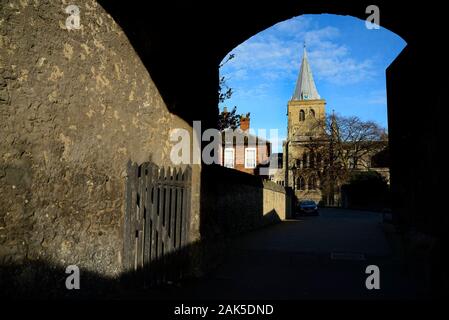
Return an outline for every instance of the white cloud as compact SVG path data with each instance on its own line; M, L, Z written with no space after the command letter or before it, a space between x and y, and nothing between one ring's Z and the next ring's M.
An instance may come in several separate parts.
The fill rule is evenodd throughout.
M278 23L272 27L272 30L276 32L276 31L281 32L287 35L296 36L299 34L304 32L304 30L310 29L312 24L312 19L309 17L305 17L303 16L298 18L294 18Z
M253 86L249 88L240 88L238 87L234 89L234 94L232 94L241 98L250 98L254 99L266 97L267 96L267 92L269 88L270 87L268 83L261 83L261 84Z
M337 42L341 32L337 28L328 26L320 28L313 25L311 18L303 17L298 17L278 24L254 36L234 49L235 58L227 63L223 68L222 73L228 75L230 79L243 80L251 77L267 83L271 81L283 78L296 80L300 65L304 40L306 41L310 63L316 79L342 85L353 84L369 79L375 74L374 62L368 59L359 61L352 56L349 48Z
M387 99L386 90L375 90L371 92L367 98L366 101L367 104L376 105L381 105L386 106L387 104Z

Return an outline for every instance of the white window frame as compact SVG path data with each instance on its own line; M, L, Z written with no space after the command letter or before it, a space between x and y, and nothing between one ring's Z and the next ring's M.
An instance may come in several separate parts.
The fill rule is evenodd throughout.
M223 161L223 166L230 168L234 168L235 166L235 149L232 147L226 147L224 148ZM226 160L226 154L230 151L232 151L232 166L228 166L227 164L228 164Z
M245 148L245 168L249 169L253 169L256 168L257 164L257 148ZM248 153L249 151L254 152L254 166L250 165L248 162Z

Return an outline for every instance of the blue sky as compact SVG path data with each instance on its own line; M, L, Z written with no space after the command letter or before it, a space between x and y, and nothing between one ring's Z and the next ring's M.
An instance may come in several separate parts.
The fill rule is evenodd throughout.
M406 45L404 40L392 32L384 28L368 30L365 26L365 21L348 16L323 15L306 15L293 18L277 24L257 34L235 48L230 52L235 54L235 58L231 60L221 68L220 73L227 79L227 83L234 91L233 97L220 105L220 111L225 106L231 108L235 105L239 114L251 112L251 128L256 129L279 129L279 140L285 139L287 123L286 111L288 101L293 93L301 62L304 40L306 43L309 60L319 94L327 101L326 112L335 112L344 116L355 115L364 120L373 120L387 129L386 93L385 70Z

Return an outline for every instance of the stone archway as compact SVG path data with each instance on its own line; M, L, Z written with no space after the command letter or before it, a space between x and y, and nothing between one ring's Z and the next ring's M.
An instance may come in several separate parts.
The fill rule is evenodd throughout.
M156 162L163 164L170 154L166 143L170 127L191 128L191 120L202 120L205 128L215 125L217 114L218 65L227 52L254 34L276 23L298 15L310 13L328 13L353 16L364 19L367 3L361 0L340 2L330 1L227 1L226 6L216 10L214 2L161 1L144 6L141 2L86 1L81 6L85 27L81 33L64 31L64 22L67 17L62 4L15 2L1 9L1 54L6 63L0 65L0 110L2 129L0 175L2 224L7 237L2 238L2 260L13 262L34 258L48 259L56 263L67 260L73 256L93 270L116 275L120 268L120 253L113 248L120 245L120 221L123 203L123 170L128 159L143 161L153 151ZM440 170L443 166L440 144L447 135L444 123L449 64L440 33L446 28L444 13L434 0L426 3L427 9L433 6L431 15L424 15L419 6L383 1L377 2L381 13L380 24L401 36L409 44L387 71L388 107L391 155L391 183L394 193L394 208L404 225L413 225L442 239L448 226L447 216L437 209L443 186ZM192 223L198 225L201 189L211 187L193 178L196 188L192 193L197 200L192 208L197 214ZM416 121L416 115L423 105L432 107L434 118L430 121ZM99 253L95 251L94 244L107 248ZM63 238L69 225L71 229L69 240ZM68 188L73 182L80 189ZM131 133L134 139L126 138L126 132ZM419 199L433 199L424 203ZM441 253L447 248L442 244Z
M183 112L185 119L203 119L211 124L218 113L216 92L218 84L218 64L230 50L256 33L277 23L302 14L326 13L352 16L362 19L366 17L365 9L369 3L362 1L333 2L329 1L293 1L277 2L265 1L229 2L217 11L212 3L207 4L171 3L170 7L161 5L140 13L132 7L119 13L122 8L102 1L105 7L129 35L133 44L148 67L163 95L174 112ZM440 36L445 29L445 16L436 1L426 3L427 12L423 12L420 6L402 2L378 1L381 25L402 37L409 44L387 70L388 115L391 156L391 184L394 196L393 205L399 224L411 225L442 238L448 223L447 219L437 208L438 201L431 201L429 209L419 199L440 199L443 183L439 172L444 158L439 145L448 134L443 131L445 115L443 96L449 85L447 77L449 66ZM434 117L431 121L420 121L418 126L415 116L424 104L432 106ZM194 91L202 87L200 102L191 103L185 94ZM182 50L178 48L195 48L194 52ZM148 14L152 16L150 20L143 18ZM153 48L149 43L155 40ZM417 153L422 155L418 158L414 157ZM190 82L186 84L186 74ZM150 24L151 30L146 29ZM169 81L176 78L175 82Z

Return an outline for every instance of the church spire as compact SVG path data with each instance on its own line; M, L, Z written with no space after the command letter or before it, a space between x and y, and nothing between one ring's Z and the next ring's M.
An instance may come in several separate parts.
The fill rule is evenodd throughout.
M311 69L308 61L306 47L304 43L304 48L302 61L300 71L295 89L292 100L314 100L321 99L317 91L313 78Z

